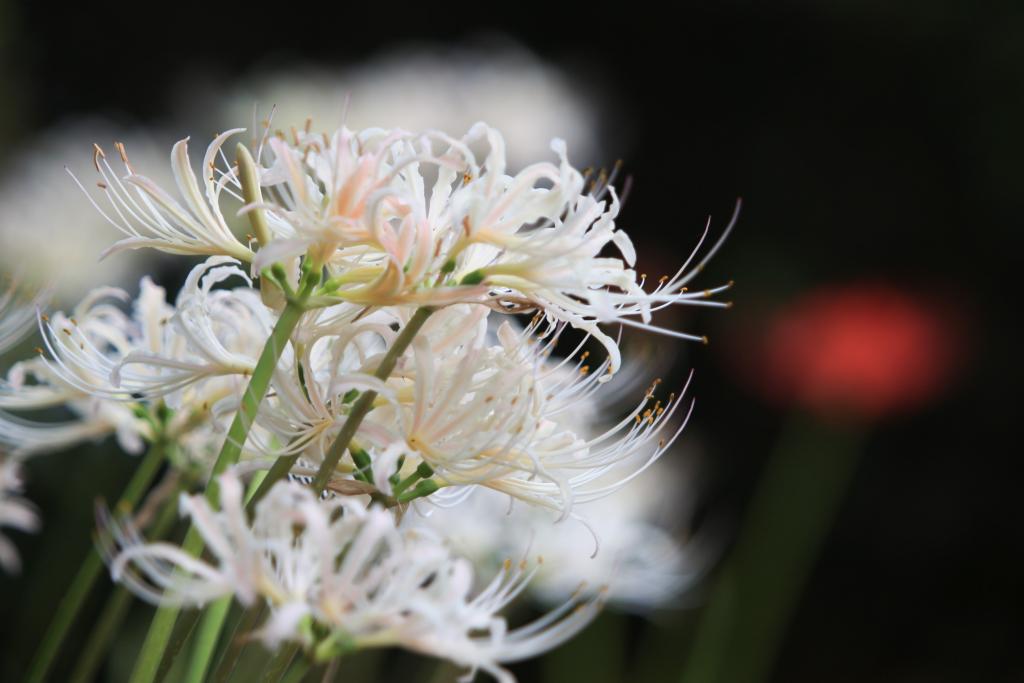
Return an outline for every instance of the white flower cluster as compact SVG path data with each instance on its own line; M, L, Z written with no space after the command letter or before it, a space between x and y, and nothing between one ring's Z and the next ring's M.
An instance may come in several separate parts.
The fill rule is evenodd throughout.
M173 303L147 278L129 313L122 306L126 293L109 287L89 293L71 314L39 315L44 341L39 357L13 366L0 392L0 409L19 410L65 405L77 418L58 425L0 418L0 440L22 455L114 433L126 451L141 451L146 443L174 444L172 464L213 479L200 495L181 494L181 507L213 556L211 562L196 558L195 548L145 542L129 523L108 518L107 552L113 576L147 601L196 607L232 593L243 605L268 604L271 614L258 633L269 648L295 642L320 661L354 648L398 645L511 680L500 664L535 655L564 641L585 626L605 597L600 589L578 593L533 624L510 630L498 613L539 569L533 559L505 566L491 583L475 590L470 563L456 557L431 516L473 508L467 499L479 491L541 511L535 525L582 517L579 507L613 494L647 469L670 447L686 422L690 405L654 383L622 420L600 429L583 417L623 360L608 326L631 326L687 339L702 338L656 327L652 315L672 304L726 305L709 299L723 288L691 292L686 287L718 246L647 291L633 268L635 252L627 235L615 226L619 202L609 177L590 179L570 165L564 143L553 143L557 159L507 174L503 137L481 123L462 136L375 129L264 135L254 150L238 145L234 163L223 148L236 130L215 137L196 176L183 139L171 153L177 193L153 183L120 149L121 171L96 147L94 204L125 236L111 251L146 248L202 257ZM647 556L673 577L626 601L653 603L672 592L684 564L670 542L659 538L663 551ZM561 339L570 327L586 333L571 349ZM641 583L654 575L637 558ZM525 325L512 314L533 314Z
M25 532L35 531L40 524L34 508L21 496L23 487L19 455L9 453L8 442L9 427L16 426L11 417L0 410L0 529L6 527ZM0 357L12 349L27 335L34 318L34 310L49 294L45 291L36 293L34 298L26 294L32 289L27 288L22 277L14 276L6 280L0 294ZM0 567L8 572L18 572L21 565L19 554L10 540L0 533ZM8 387L0 381L0 408L4 405Z

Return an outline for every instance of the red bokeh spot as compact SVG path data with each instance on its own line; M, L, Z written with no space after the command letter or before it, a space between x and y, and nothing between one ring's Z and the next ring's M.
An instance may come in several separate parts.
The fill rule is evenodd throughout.
M759 373L769 397L822 413L854 416L871 419L917 407L939 393L947 382L955 356L955 332L947 317L909 294L885 285L863 284L816 291L800 299L776 316L766 327Z

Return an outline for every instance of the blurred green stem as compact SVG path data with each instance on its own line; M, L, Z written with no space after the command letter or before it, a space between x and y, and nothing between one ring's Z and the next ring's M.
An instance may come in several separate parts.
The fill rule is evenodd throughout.
M131 604L132 594L122 586L118 586L108 600L88 639L76 664L71 679L71 683L88 683L94 680L95 672L110 648L113 638L124 619ZM147 535L150 540L160 539L169 533L177 519L178 502L175 497L164 504L158 517Z
M861 450L861 435L855 430L828 426L802 415L787 427L763 473L749 507L735 547L722 568L701 618L682 679L682 683L760 683L768 680L803 587L826 538L852 476Z
M57 608L49 627L42 639L25 679L25 683L40 683L45 680L61 645L92 589L104 565L96 549L92 547ZM165 443L160 439L156 439L142 459L115 507L118 512L133 510L153 482L165 459Z
M293 643L287 643L282 645L271 661L264 669L262 680L263 683L278 683L287 671L289 666L300 649L298 645ZM301 661L305 661L304 657Z
M263 601L246 609L234 627L229 633L226 649L214 673L213 679L214 683L226 683L233 672L244 649L249 645L252 632L264 613L266 608Z
M229 428L229 432L212 470L205 494L206 499L214 505L218 505L219 495L218 476L238 461L259 407L267 393L274 370L289 341L291 334L305 310L303 300L289 300L278 320L262 351L249 383L242 397L241 404ZM152 621L130 679L131 683L152 683L157 673L180 610L174 606L165 606L158 609ZM196 527L191 526L182 545L184 551L197 557L203 549L203 540Z

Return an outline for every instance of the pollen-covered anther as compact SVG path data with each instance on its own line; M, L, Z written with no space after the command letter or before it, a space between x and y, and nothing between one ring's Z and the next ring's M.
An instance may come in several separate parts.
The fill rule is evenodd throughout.
M93 143L93 163L95 168L97 172L101 172L100 161L101 159L105 159L105 154L101 147L97 143Z

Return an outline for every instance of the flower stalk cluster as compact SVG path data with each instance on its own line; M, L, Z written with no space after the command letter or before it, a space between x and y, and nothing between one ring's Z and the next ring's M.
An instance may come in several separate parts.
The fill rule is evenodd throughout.
M184 139L171 152L176 194L147 178L118 144L119 171L98 146L93 157L99 180L89 194L96 208L126 236L107 252L146 248L202 258L173 302L148 278L136 298L110 288L92 291L72 313L37 314L44 342L37 357L14 365L0 390L0 408L17 411L62 404L76 417L64 423L38 423L0 414L0 436L15 453L32 454L114 434L126 451L138 453L146 442L160 446L170 472L185 471L206 484L180 493L180 511L191 526L183 541L145 540L125 510L101 514L102 549L112 577L135 595L159 606L131 679L151 682L180 648L170 634L207 608L189 669L197 675L232 664L212 662L230 598L248 610L249 635L277 653L282 676L296 651L296 667L333 660L359 648L402 647L510 682L506 665L557 646L586 626L607 597L600 585L577 590L535 623L511 629L500 612L525 589L542 564L526 546L485 582L428 518L440 508L458 508L480 489L538 511L547 524L582 518L579 507L618 492L657 461L681 432L692 404L654 383L623 419L600 427L581 418L623 363L612 327L633 327L686 339L703 339L656 325L656 311L675 304L728 305L712 299L728 286L693 292L687 287L719 245L648 290L633 268L636 251L616 222L620 206L611 177L589 178L570 165L564 143L552 143L556 158L509 175L499 132L479 123L463 136L395 130L265 133L251 149L240 144L231 163L223 149L237 129L215 136L196 175ZM570 327L584 332L583 340L568 348L561 336Z

